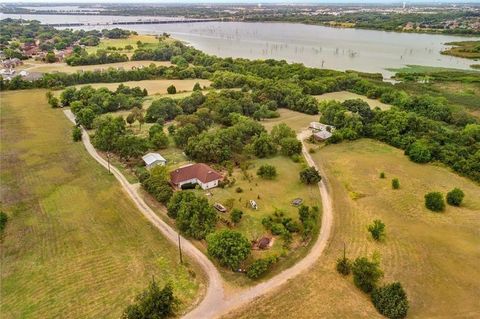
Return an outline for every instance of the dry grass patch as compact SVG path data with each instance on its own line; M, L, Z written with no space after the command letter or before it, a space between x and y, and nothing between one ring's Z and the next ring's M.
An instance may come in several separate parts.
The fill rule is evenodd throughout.
M282 108L278 110L280 117L276 118L263 120L262 123L269 132L275 125L282 123L286 124L298 133L309 126L310 122L314 121L318 121L320 116L318 115L310 115L294 111L287 109Z
M144 67L148 66L153 63L157 66L171 66L172 64L167 61L152 61L146 60L144 61L131 61L115 63L104 64L94 65L70 66L65 63L55 63L49 64L36 62L26 65L25 69L30 72L53 73L57 72L70 73L75 73L81 71L85 71L106 70L110 68L122 68L125 70L130 70L134 67L138 68L142 66Z
M299 276L280 289L229 316L233 318L290 318L295 308L295 318L381 318L372 305L368 297L353 285L351 278L345 279L335 272L335 261L342 253L343 243L346 243L348 257L353 258L378 252L381 256L381 266L385 272L385 282L399 280L406 290L410 301L409 318L475 318L480 310L478 302L480 279L478 268L480 261L480 187L472 182L451 172L445 168L432 165L420 165L407 160L402 151L378 142L364 139L354 142L325 147L313 155L315 161L324 163L332 188L335 222L330 244L324 255L310 271ZM444 213L433 213L424 208L423 194L433 190L445 193L455 187L461 188L466 194L464 205L458 208L448 206ZM367 225L377 218L386 223L386 240L382 243L374 242L367 231ZM392 190L390 181L394 176L399 178L401 185L400 190ZM365 195L360 198L350 198L351 191ZM387 179L380 179L378 174L384 170Z
M332 92L314 96L318 101L332 100L336 100L340 102L350 99L360 99L368 103L371 108L379 107L380 109L385 110L390 109L391 105L383 103L378 100L368 98L362 95L346 91L340 91L338 92Z

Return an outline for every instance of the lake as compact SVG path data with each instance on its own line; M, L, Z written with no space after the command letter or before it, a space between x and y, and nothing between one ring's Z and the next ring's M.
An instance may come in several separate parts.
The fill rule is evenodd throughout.
M299 62L309 66L341 70L355 70L367 72L379 72L388 77L393 74L386 68L399 68L409 64L462 69L469 69L473 61L439 54L446 42L467 40L480 38L468 38L456 36L390 32L354 29L344 29L310 25L283 23L208 22L197 23L150 25L130 25L121 27L142 33L151 34L170 33L174 37L186 42L207 53L223 57L240 57L254 59L282 59L292 62ZM173 19L164 17L132 17L81 15L21 15L25 19L35 19L45 23L80 22L96 23L110 21L130 21L140 19ZM86 26L82 29L102 29L108 26ZM12 15L0 14L0 18L10 17L19 18L20 15Z

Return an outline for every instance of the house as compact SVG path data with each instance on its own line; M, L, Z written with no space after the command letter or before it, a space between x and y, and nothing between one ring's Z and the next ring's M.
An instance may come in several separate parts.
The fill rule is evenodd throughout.
M147 169L149 169L155 166L160 165L164 166L166 163L166 159L161 156L160 154L156 153L148 153L142 157L142 159L145 163Z
M318 141L322 141L326 140L332 136L332 133L328 131L324 130L324 131L315 132L313 133L313 137Z
M18 65L22 65L23 63L24 62L17 58L13 58L11 59L7 59L2 61L1 63L2 67L10 69L13 68L17 67Z
M189 184L198 184L201 188L205 190L210 188L217 187L219 182L223 179L223 176L218 172L213 169L209 166L203 163L195 163L197 164L192 164L181 167L175 170L170 173L171 181L172 185L178 188L182 188L182 185Z

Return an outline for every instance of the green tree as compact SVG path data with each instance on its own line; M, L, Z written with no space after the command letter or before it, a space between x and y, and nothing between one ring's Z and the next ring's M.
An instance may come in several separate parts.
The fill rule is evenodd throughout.
M207 250L209 255L217 259L222 266L228 267L233 270L237 270L240 265L250 254L251 246L249 241L241 233L228 230L222 230L207 236Z
M456 206L460 206L462 202L465 195L463 191L462 190L458 188L454 188L454 189L447 193L447 202L449 205Z
M132 134L125 134L127 135L120 136L117 141L116 145L116 149L121 158L128 160L132 158L137 158L143 155L148 149L147 141L145 139Z
M388 318L393 319L401 319L406 317L409 307L407 296L402 286L398 281L393 283L387 284L381 287L374 289L371 295L372 302L377 310L383 315Z
M193 91L201 91L202 87L201 89L200 83L196 82L193 88Z
M54 53L54 52L51 51L46 54L44 59L46 63L55 63L56 61L56 57Z
M378 241L385 237L385 225L382 221L377 219L378 220L374 220L372 224L368 226L368 230L371 234L374 240Z
M271 135L274 142L280 145L280 141L286 138L296 138L296 134L294 130L290 128L287 124L283 123L274 126L273 127L271 131Z
M175 194L170 201L168 207L168 215L176 219L176 224L180 231L185 234L196 239L204 239L208 234L214 230L217 220L217 215L213 207L208 202L206 198L196 196L195 194L188 192L184 192L187 194L192 194L194 195L178 196Z
M123 319L161 319L171 317L174 313L174 309L175 299L172 286L168 283L162 290L153 279L149 284L148 288L137 296L134 304L128 306L125 310L122 316Z
M176 94L177 90L176 92L176 88L173 84L171 85L167 88L167 93L170 94Z
M430 192L424 196L425 200L425 206L430 210L437 212L443 211L445 208L445 204L443 196L440 192Z
M417 141L409 146L405 152L409 157L412 161L419 163L426 163L430 161L431 159L431 153L428 146L427 146L425 142L421 141Z
M267 272L271 263L269 259L267 259L261 258L263 259L258 259L253 262L247 269L246 274L248 278L253 279L257 279L259 278Z
M76 121L78 125L82 125L83 126L87 129L91 129L93 126L94 119L96 118L96 114L95 113L91 108L87 107L83 108L76 113Z
M400 187L400 183L398 178L394 178L393 180L392 178L392 188L395 189L399 189Z
M275 166L267 164L262 164L257 171L257 175L263 178L264 179L269 179L269 180L273 179L277 176L277 172Z
M110 152L114 149L119 138L125 134L125 122L123 118L119 116L115 118L111 116L107 115L108 116L97 117L94 122L95 133L92 141L94 146L100 150Z
M145 118L148 123L152 123L162 121L167 121L172 120L178 115L182 113L182 109L176 104L175 100L168 98L162 98L152 102L151 106L147 110Z
M5 212L1 211L0 212L0 234L3 233L4 230L8 221L8 216Z
M319 173L316 169L316 168L312 166L304 169L299 173L301 181L306 184L315 184L320 182L321 181L321 177Z
M379 267L379 263L373 259L372 261L365 257L360 257L355 260L353 264L352 269L354 284L364 292L369 293L375 288L378 282L383 275L383 273Z
M268 157L275 155L275 154L277 150L275 145L272 140L271 136L266 133L262 133L257 137L255 138L252 144L253 148L253 150L256 156L261 158Z
M231 220L234 224L238 224L242 218L244 212L239 209L235 208L231 211L230 216Z
M72 140L76 142L81 140L82 138L82 132L81 128L77 127L78 126L73 126L72 131Z
M186 125L175 130L174 139L176 146L180 148L184 148L188 143L189 139L199 134L199 132L196 126L192 124L186 124Z
M302 143L294 137L290 137L280 140L281 152L281 153L286 156L291 156L296 154L300 154L302 150Z

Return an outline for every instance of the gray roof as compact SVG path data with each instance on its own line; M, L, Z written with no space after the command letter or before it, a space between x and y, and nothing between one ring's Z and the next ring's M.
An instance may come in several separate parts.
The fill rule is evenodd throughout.
M332 133L325 130L323 131L321 131L314 133L314 136L321 139L325 140L331 137L332 135Z
M156 153L148 153L142 157L143 161L147 164L145 165L150 165L158 161L165 162L166 162L166 159L161 156L160 154Z

